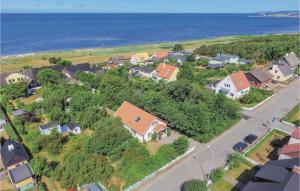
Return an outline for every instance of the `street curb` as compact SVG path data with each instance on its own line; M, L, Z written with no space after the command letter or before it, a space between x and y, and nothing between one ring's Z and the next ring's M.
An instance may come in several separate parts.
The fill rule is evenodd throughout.
M242 107L243 110L249 110L250 111L255 110L255 109L263 104L276 95L274 92L274 94L270 96L264 100L253 107L248 108L250 107Z
M298 128L300 127L298 127L294 124L284 120L281 121L281 122L287 125Z

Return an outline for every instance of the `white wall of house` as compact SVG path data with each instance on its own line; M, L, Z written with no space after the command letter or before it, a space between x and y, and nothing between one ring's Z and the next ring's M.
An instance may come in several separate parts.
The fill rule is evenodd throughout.
M292 77L292 74L285 76L278 67L278 65L273 65L271 70L269 71L273 76L273 80L280 81L285 81Z
M79 126L77 127L75 127L72 131L73 134L80 134L81 132L81 130Z
M227 97L232 99L236 99L240 98L249 93L250 89L250 87L245 89L241 91L237 91L237 90L234 84L229 76L228 76L225 78L216 85L215 89L215 93L222 93ZM226 90L228 91L223 91Z
M130 63L134 65L137 65L138 63L136 57L133 55L130 60Z

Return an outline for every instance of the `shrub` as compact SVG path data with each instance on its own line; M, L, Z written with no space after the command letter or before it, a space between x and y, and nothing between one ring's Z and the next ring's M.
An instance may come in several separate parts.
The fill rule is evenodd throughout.
M166 132L167 130L167 136L170 136L171 135L171 131L170 128L167 128Z
M224 174L224 172L222 168L215 168L217 169L213 169L211 172L209 178L210 176L210 178L213 182L217 182L219 180L223 178Z
M152 133L151 139L154 141L158 140L157 139L157 134L155 132L153 135Z
M228 164L230 169L237 168L239 168L240 167L240 163L245 160L237 153L233 153L229 155L227 161Z
M208 190L206 184L206 182L204 181L193 179L194 180L190 180L184 183L183 187L183 191L206 191Z
M187 137L183 136L179 138L172 143L173 146L176 150L179 156L180 155L181 155L186 152L187 148L188 148L189 144Z
M274 93L270 90L266 90L254 88L251 88L249 94L246 95L240 99L241 103L246 104L259 103L267 98L273 94Z

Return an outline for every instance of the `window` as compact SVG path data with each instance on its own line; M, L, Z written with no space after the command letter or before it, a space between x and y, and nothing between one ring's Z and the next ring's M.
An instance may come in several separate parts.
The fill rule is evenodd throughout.
M153 133L148 133L148 138L151 138L152 134Z
M225 87L230 87L230 84L225 84Z
M235 95L232 93L230 93L230 96L233 97Z
M275 70L275 74L276 73L279 71Z
M277 79L280 79L280 76L277 76Z

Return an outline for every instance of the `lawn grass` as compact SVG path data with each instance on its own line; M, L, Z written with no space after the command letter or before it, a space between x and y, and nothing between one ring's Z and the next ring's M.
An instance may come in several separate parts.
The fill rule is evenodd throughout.
M155 44L142 45L130 46L117 47L113 48L103 48L87 49L78 51L74 50L49 52L38 53L31 55L27 55L20 57L13 56L7 57L1 57L1 72L8 72L20 70L26 66L33 67L39 67L51 65L47 62L49 58L54 56L63 58L71 61L76 64L77 63L87 62L94 63L102 63L108 60L109 56L121 55L126 58L130 58L131 54L135 52L147 52L152 54L159 50L165 50L169 51L177 43L182 43L187 50L197 48L202 45L219 44L223 44L238 41L242 41L246 40L245 38L234 36L230 37L222 37L211 39L196 40L192 41L179 42L175 42Z
M211 191L229 191L233 190L235 186L231 184L224 179L222 179L213 184L210 188Z
M289 112L284 119L285 120L299 127L300 125L300 104L299 104L295 106L292 111Z
M234 179L241 183L245 184L253 177L256 172L253 168L254 167L253 165L249 163L241 162L239 168L229 169L231 170L226 171L224 177L220 180L214 183L210 186L211 191L229 191L238 190L237 188L226 180L225 177L229 177Z
M273 91L272 90L268 90L253 88L251 88L250 91L250 93L246 95L242 98L240 100L241 106L244 107L251 108L264 101L273 95Z
M32 104L34 101L35 103L38 98L41 98L41 96L37 94L33 94L35 95L32 95L28 97L26 97L20 100L20 101L26 105L29 105Z
M281 145L285 144L288 140L288 137L289 135L281 131L277 130L272 130L268 135L261 140L261 142L254 146L250 151L246 153L246 156L256 161L261 164L265 164L267 162L271 160L276 160L278 157L277 153L278 149L278 147L273 145L272 143L274 140L278 140L280 144Z
M20 141L20 138L13 128L8 122L7 124L3 125L6 132L10 138L11 139L15 141Z
M150 141L146 143L145 144L145 145L147 149L147 151L148 149L151 155L154 155L160 147L162 145L157 141Z

